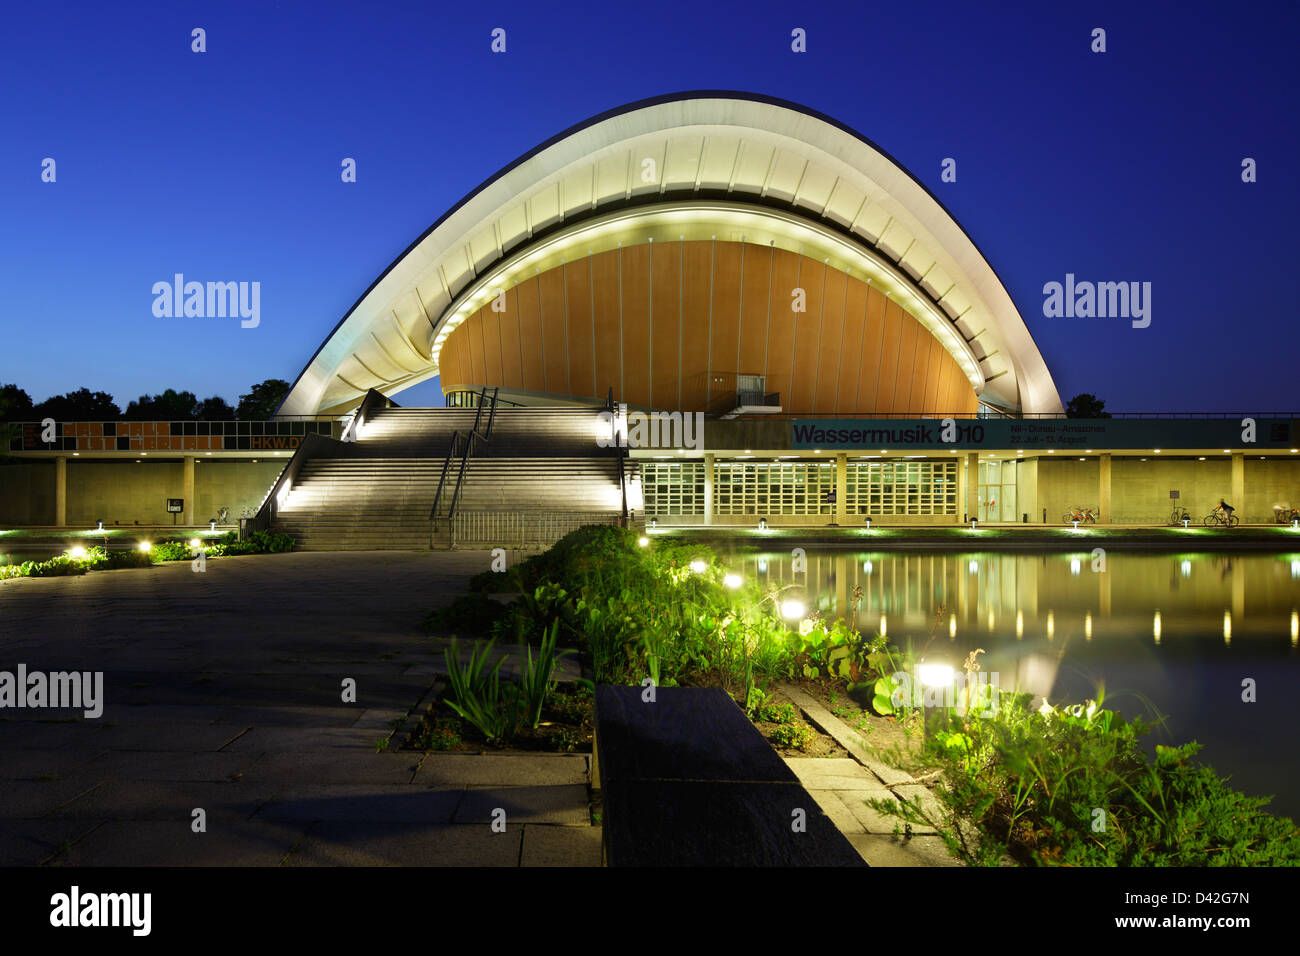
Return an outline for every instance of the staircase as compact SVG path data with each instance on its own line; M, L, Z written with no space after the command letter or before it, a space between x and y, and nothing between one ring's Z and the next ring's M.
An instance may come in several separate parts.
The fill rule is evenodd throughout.
M272 528L295 536L299 550L402 550L457 547L521 547L546 545L584 523L622 523L624 502L618 476L636 476L617 448L600 448L597 442L606 429L596 408L498 407L492 414L488 440L477 440L465 466L454 515L448 514L462 460L460 454L451 455L453 433L467 434L475 427L478 408L382 408L372 411L353 442L338 446L333 456L306 460L271 518ZM445 467L447 475L437 519L430 516ZM477 420L480 434L485 432L490 414L485 410Z

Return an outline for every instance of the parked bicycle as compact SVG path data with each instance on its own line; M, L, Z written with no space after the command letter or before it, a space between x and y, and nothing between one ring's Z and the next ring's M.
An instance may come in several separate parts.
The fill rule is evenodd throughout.
M1082 509L1077 507L1071 511L1065 514L1063 518L1064 523L1070 524L1076 521L1087 524L1092 524L1096 522L1096 514L1092 508Z
M1279 524L1288 524L1300 519L1300 509L1274 506L1275 522Z
M1169 521L1169 525L1179 525L1186 521L1190 521L1191 517L1190 512L1184 507L1175 506Z
M1240 520L1236 514L1225 512L1221 508L1216 508L1204 518L1203 523L1206 527L1217 526L1223 526L1234 527L1238 525Z

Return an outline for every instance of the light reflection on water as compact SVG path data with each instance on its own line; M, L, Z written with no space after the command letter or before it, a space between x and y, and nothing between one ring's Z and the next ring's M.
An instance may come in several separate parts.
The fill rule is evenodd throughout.
M1104 683L1107 704L1130 716L1166 715L1166 725L1148 738L1148 745L1199 740L1203 758L1247 793L1277 794L1273 810L1300 818L1300 758L1291 740L1300 718L1300 556L1268 554L1138 554L1108 551L1100 564L1091 553L859 553L806 549L806 573L795 573L790 552L736 555L729 559L748 581L787 587L826 617L851 616L854 587L863 588L857 617L863 631L885 630L893 643L922 650L927 661L948 663L959 671L968 652L982 647L981 668L998 674L1003 689L1018 687L1060 702L1092 698ZM1243 681L1255 682L1256 702L1243 702Z

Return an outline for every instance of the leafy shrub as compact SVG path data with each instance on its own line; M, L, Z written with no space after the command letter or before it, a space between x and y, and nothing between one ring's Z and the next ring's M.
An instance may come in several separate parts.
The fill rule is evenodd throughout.
M944 782L937 788L944 819L933 819L919 803L872 804L911 823L924 822L938 827L953 854L976 866L995 864L1007 854L1028 865L1117 866L1259 866L1300 864L1300 832L1289 819L1272 816L1263 809L1269 798L1252 798L1230 788L1212 769L1194 762L1199 744L1158 748L1152 763L1139 746L1148 729L1140 720L1125 721L1117 712L1101 708L1102 699L1071 707L1028 709L1029 695L1003 695L995 716L963 718L949 710L936 715L932 734L925 741L922 758L944 770Z
M783 748L803 750L812 740L814 736L810 727L797 724L782 724L773 729L770 735L770 740L775 744Z
M795 707L791 704L774 704L766 703L757 709L756 714L758 720L784 725L791 725L796 722L797 714Z
M190 559L192 555L188 545L182 542L166 541L154 545L149 553L152 560L161 562L186 560Z
M478 592L459 596L449 605L434 609L423 619L422 626L426 632L478 633L490 634L497 622L504 618L510 613L509 606Z
M293 536L282 533L259 530L252 532L245 540L240 540L236 531L230 531L223 535L207 548L207 553L209 557L269 553L278 553L292 551L296 542Z
M417 743L418 748L437 751L447 751L452 749L461 742L462 725L460 720L455 718L440 718L433 720Z

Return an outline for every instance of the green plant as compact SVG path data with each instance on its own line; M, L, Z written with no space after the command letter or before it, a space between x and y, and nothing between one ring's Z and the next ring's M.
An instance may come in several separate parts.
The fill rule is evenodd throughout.
M193 556L187 544L174 541L167 541L153 544L149 556L154 561L161 562L187 560Z
M522 718L530 728L536 729L540 721L543 705L555 686L552 677L558 659L572 652L567 650L555 653L560 621L554 620L541 642L536 660L530 646L526 646L526 660L520 674L520 700L523 710Z
M390 742L390 738L386 737L376 739L376 751L381 753L387 750Z
M814 734L810 728L799 724L783 724L774 728L770 735L770 739L774 744L787 749L804 749L812 741Z
M425 631L439 633L466 633L491 634L498 622L512 613L509 606L478 592L459 596L449 605L435 609L427 614L422 623Z
M1029 709L1029 696L1003 694L988 718L943 711L935 715L923 746L923 759L942 768L942 782L936 791L942 811L926 810L919 802L880 804L876 809L938 828L952 853L972 865L992 865L1008 855L1027 865L1122 866L1246 866L1300 864L1300 832L1291 821L1265 812L1266 798L1246 797L1194 759L1200 745L1158 746L1152 762L1139 744L1149 727L1103 707L1105 693L1099 689L1097 699L1069 707Z
M493 654L495 640L476 642L470 653L469 663L461 666L458 643L454 638L444 654L451 693L446 705L479 730L488 741L500 741L513 736L517 730L522 716L521 696L518 686L500 681L499 673L505 658L499 656L491 667L487 665Z
M462 726L460 719L453 717L442 717L430 721L417 741L416 746L422 749L437 751L447 751L452 749L461 742Z
M797 717L797 711L792 704L774 704L766 703L757 710L757 720L785 725L795 724Z

